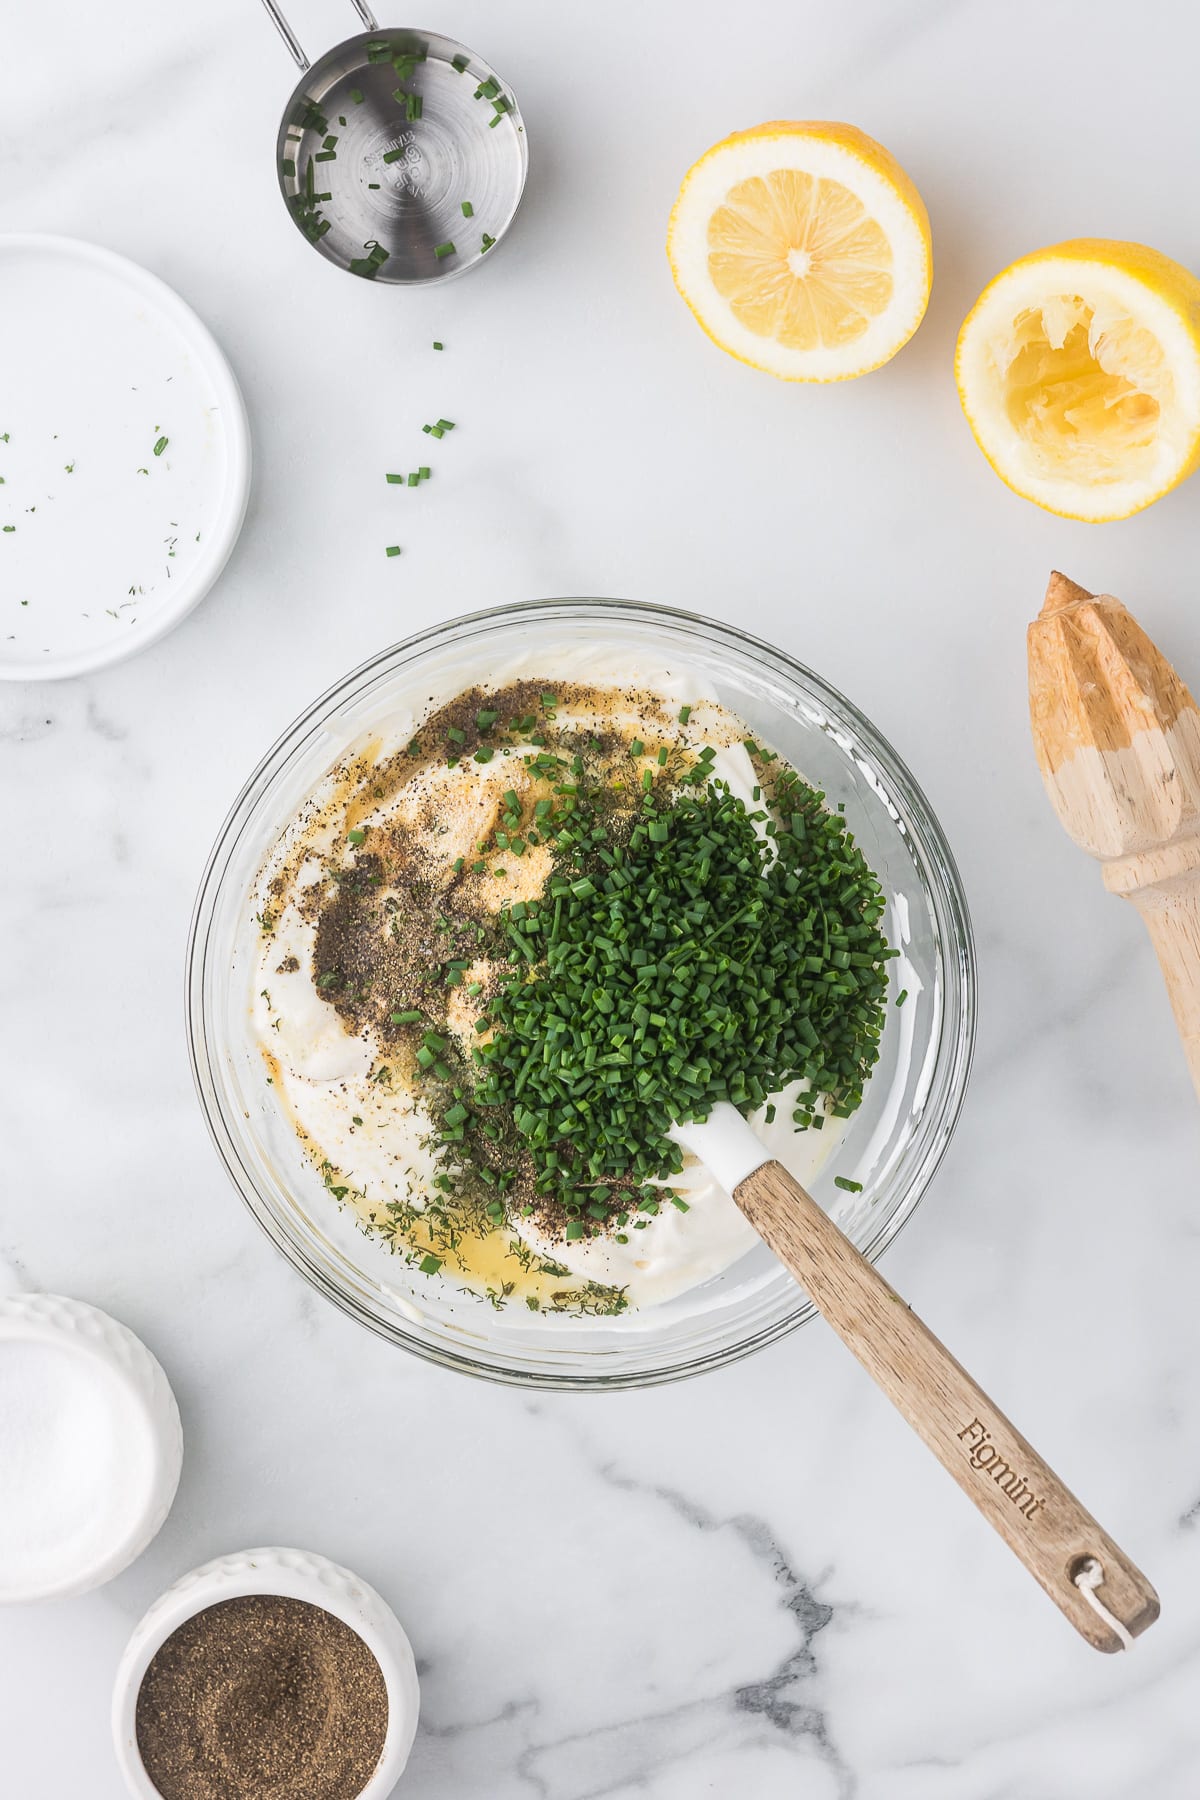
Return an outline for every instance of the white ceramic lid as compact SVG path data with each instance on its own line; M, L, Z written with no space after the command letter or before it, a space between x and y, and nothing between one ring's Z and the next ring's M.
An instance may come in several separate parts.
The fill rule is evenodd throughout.
M0 341L5 349L0 398L0 679L71 677L126 657L168 632L209 590L227 560L244 518L250 479L250 443L244 405L230 367L207 328L174 292L149 271L99 246L65 237L0 235Z
M419 1684L411 1644L395 1614L374 1588L351 1572L314 1553L273 1546L232 1554L215 1560L186 1574L155 1602L137 1626L122 1657L114 1685L112 1720L116 1756L130 1793L140 1800L159 1800L159 1792L147 1774L136 1743L136 1708L139 1689L156 1651L186 1620L220 1602L249 1595L273 1595L304 1601L333 1615L355 1631L376 1658L387 1688L388 1722L384 1745L376 1769L356 1800L386 1800L406 1765L416 1731L419 1709Z
M0 1300L0 1603L28 1602L83 1593L112 1579L144 1550L163 1524L177 1489L182 1461L182 1435L177 1405L161 1366L136 1336L106 1314L83 1302L52 1295L13 1295Z

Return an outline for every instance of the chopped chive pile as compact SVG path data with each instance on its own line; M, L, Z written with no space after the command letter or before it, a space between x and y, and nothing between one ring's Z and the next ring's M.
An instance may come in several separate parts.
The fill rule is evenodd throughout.
M750 1112L796 1078L807 1081L792 1116L803 1127L822 1117L822 1098L835 1118L853 1113L879 1051L889 949L878 925L885 907L879 884L839 818L824 811L822 797L786 768L773 774L772 812L753 811L723 783L708 779L713 752L704 752L687 787L667 801L647 790L625 841L610 836L601 809L582 802L557 841L560 856L541 902L504 917L516 968L488 1010L494 1036L474 1053L483 1073L478 1104L509 1107L547 1188L569 1196L581 1182L667 1181L682 1168L682 1152L667 1132L672 1123L706 1118L718 1099Z

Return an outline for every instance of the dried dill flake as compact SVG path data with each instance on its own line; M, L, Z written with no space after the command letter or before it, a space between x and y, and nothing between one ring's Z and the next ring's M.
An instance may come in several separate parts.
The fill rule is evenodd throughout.
M355 1631L323 1609L291 1598L259 1595L230 1599L188 1618L158 1649L143 1679L136 1705L136 1738L145 1771L164 1800L344 1800L357 1800L379 1762L388 1727L388 1698L384 1678L374 1655Z

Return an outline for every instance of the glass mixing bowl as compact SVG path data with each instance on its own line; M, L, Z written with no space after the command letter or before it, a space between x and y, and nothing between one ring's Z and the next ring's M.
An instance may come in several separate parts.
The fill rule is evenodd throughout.
M846 1136L813 1184L814 1195L867 1257L877 1259L912 1213L948 1144L964 1095L974 1038L975 974L972 933L959 875L928 802L892 749L850 702L786 654L732 627L672 609L614 600L572 599L512 606L468 615L418 635L376 656L330 689L280 739L245 785L216 843L203 878L190 935L187 1005L193 1071L210 1130L236 1187L271 1239L316 1288L362 1323L419 1356L476 1375L542 1389L614 1388L662 1382L720 1366L778 1339L814 1315L804 1295L764 1246L753 1250L725 1272L665 1305L613 1318L589 1319L496 1308L446 1284L415 1276L328 1194L267 1084L250 1019L257 948L255 881L276 840L327 771L380 729L413 729L430 706L520 660L531 675L553 681L557 664L637 655L690 670L765 743L779 751L844 814L887 896L885 930L900 954L889 966L891 999L881 1057ZM864 1184L856 1195L833 1186L839 1171Z

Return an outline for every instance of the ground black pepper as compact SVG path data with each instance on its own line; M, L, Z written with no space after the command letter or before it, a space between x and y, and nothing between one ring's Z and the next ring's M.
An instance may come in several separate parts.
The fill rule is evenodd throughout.
M351 1628L321 1608L288 1597L242 1596L205 1609L185 1622L158 1649L140 1686L136 1712L137 1746L147 1773L164 1800L356 1800L378 1765L388 1725L388 1697L382 1672L371 1650Z

